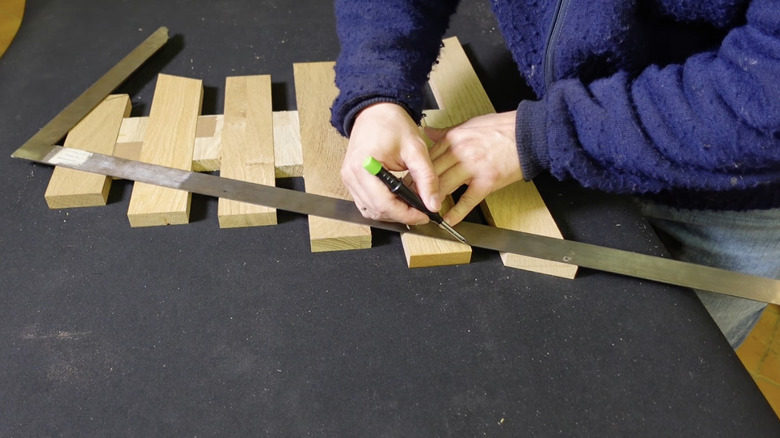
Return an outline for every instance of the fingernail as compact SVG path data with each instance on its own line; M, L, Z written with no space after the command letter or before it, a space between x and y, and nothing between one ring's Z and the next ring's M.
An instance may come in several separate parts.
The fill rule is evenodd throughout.
M429 200L431 205L435 211L436 211L440 210L441 206L441 202L440 198L438 194L433 194L430 198Z

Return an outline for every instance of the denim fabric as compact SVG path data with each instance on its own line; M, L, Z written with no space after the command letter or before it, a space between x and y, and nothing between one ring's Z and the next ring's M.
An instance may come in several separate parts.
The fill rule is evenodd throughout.
M780 209L737 211L692 210L678 209L654 203L640 202L641 211L650 221L673 257L679 260L767 277L780 279ZM767 304L715 293L697 290L696 293L733 348L737 348L745 339L762 314Z

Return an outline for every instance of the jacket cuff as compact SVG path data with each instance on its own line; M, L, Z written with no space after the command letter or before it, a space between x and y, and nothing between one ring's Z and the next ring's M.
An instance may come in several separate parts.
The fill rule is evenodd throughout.
M545 106L538 101L523 100L518 106L516 114L516 141L523 177L525 181L530 181L541 173L550 169L550 160L546 134L546 123Z
M379 103L392 103L400 106L419 124L420 115L415 118L415 115L405 103L391 97L383 96L376 96L374 97L369 97L355 104L345 115L342 127L342 133L345 137L349 137L357 117L361 111L369 106Z

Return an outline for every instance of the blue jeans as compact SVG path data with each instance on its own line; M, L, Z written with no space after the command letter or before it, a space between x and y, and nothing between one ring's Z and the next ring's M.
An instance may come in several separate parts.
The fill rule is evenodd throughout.
M670 253L675 259L766 277L780 279L780 209L736 211L686 210L642 201L640 205L641 210L656 230ZM733 348L737 348L745 339L760 317L765 307L765 303L697 290L697 295Z

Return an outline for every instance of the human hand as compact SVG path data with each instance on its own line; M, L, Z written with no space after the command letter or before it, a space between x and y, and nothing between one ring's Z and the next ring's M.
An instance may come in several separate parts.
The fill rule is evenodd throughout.
M443 196L451 193L464 184L468 185L467 189L452 208L444 215L444 219L451 225L457 224L477 205L491 193L522 179L522 175L515 137L515 111L476 117L458 125L445 129L425 128L425 133L435 143L429 152L436 174L439 178L439 194Z
M364 217L376 220L393 221L409 224L420 224L428 222L429 218L423 213L409 206L392 194L382 182L363 168L363 161L371 155L389 170L396 171L408 170L415 183L415 187L427 208L432 211L437 211L441 208L438 181L428 154L427 146L416 124L402 107L391 103L380 103L368 107L361 111L354 123L341 171L342 180L352 195L355 203Z

